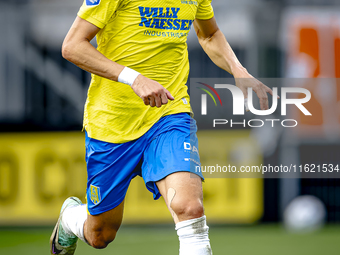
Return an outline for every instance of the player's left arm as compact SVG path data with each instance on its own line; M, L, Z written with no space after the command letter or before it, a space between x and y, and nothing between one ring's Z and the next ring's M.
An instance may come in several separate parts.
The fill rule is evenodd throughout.
M218 27L214 16L213 18L206 20L195 19L194 23L194 27L200 44L204 50L213 62L218 66L233 75L235 79L236 85L238 87L242 90L246 98L248 97L247 92L247 88L250 87L255 91L260 100L260 105L262 110L268 109L268 100L267 93L273 94L272 90L248 73L248 71L242 65L237 58L235 54L226 39L224 35Z

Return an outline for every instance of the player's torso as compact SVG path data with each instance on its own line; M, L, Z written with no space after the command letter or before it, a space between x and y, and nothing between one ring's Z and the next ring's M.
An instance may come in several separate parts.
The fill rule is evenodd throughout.
M160 109L146 107L141 100L128 86L110 81L97 76L93 76L86 106L84 125L94 138L115 142L123 142L134 139L146 132L157 119L168 114L190 111L189 98L185 84L189 73L189 66L186 40L199 6L199 1L177 0L113 0L118 2L117 8L106 24L97 35L98 50L111 60L135 70L147 77L156 81L169 90L176 99Z

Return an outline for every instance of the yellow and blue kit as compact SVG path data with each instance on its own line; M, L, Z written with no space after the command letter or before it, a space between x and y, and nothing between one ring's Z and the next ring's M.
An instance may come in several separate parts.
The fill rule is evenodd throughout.
M88 175L87 195L88 209L93 216L114 208L122 202L124 198L131 179L138 175L143 177L147 188L153 193L156 200L160 195L155 182L174 172L189 171L199 164L198 145L196 133L197 128L194 120L187 113L191 112L190 101L186 84L189 72L188 52L186 43L188 34L195 19L209 20L214 16L211 0L85 0L78 13L79 17L100 28L97 37L98 50L109 59L139 72L148 78L157 81L168 90L174 96L175 100L160 108L145 106L143 102L128 85L112 81L93 74L85 107L84 120L84 128L86 132L86 156Z

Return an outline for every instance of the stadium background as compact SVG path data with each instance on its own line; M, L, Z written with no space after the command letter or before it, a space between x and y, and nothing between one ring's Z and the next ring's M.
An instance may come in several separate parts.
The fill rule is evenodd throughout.
M0 229L0 254L48 254L48 239L62 202L68 195L75 195L84 199L86 175L85 171L83 137L81 131L82 111L90 78L88 74L62 58L60 52L62 41L76 14L82 0L0 0ZM211 237L214 254L339 254L338 241L340 233L340 183L338 179L234 179L212 178L204 183L204 195L206 211L211 227ZM335 0L214 0L213 4L218 23L240 60L255 77L276 78L293 78L340 77L340 4ZM311 154L315 163L339 163L340 82L322 87L324 98L312 97L313 119L299 118L304 128L294 139L277 129L268 135L274 143L262 143L256 138L262 135L251 129L235 129L222 131L223 135L204 128L199 131L199 139L205 144L214 144L223 141L224 146L214 156L225 163L235 160L235 154L253 151L260 152L243 159L249 164L257 165L262 163L277 165L294 157L297 163L309 162ZM162 200L154 202L140 179L136 177L128 193L123 226L114 244L104 251L96 251L80 243L78 254L177 254L177 239L170 216ZM287 205L298 195L313 195L321 199L327 209L327 224L320 232L304 235L288 234L282 227L282 215ZM191 69L190 78L226 78L231 76L214 66L199 46L195 34L191 33L188 40ZM214 148L204 146L200 150L203 163ZM311 88L313 96L320 92L320 85ZM336 119L335 124L328 118L330 114ZM337 95L330 100L329 94ZM331 139L324 138L331 134Z

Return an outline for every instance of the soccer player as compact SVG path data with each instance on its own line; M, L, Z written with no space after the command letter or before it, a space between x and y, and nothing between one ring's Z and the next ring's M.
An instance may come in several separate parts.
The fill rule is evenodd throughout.
M239 62L216 23L210 0L85 0L63 43L62 54L68 60L92 74L92 78L85 107L84 123L88 179L87 186L87 204L82 204L78 198L70 197L63 204L59 218L50 240L51 254L74 254L78 238L95 248L105 248L115 237L122 220L125 195L131 180L138 175L143 177L146 187L158 199L161 195L173 217L179 239L181 255L203 255L212 254L202 200L202 175L190 173L190 164L199 164L198 146L195 121L191 118L190 100L186 86L189 70L188 55L186 42L188 33L193 24L202 47L216 65L234 75L238 87L247 95L247 88L252 87L259 97L262 109L268 109L267 92L272 93L270 89L252 77ZM97 35L98 48L94 47L89 43Z

